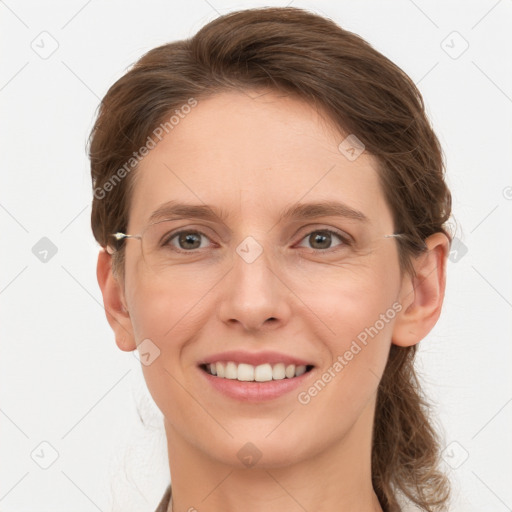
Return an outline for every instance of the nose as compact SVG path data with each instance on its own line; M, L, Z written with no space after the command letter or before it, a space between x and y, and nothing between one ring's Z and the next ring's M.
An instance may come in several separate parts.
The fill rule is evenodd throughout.
M249 332L266 331L281 327L287 323L290 317L291 308L288 300L291 293L276 265L270 262L269 251L265 249L252 261L242 251L234 254L232 267L222 284L218 314L221 321L227 324Z

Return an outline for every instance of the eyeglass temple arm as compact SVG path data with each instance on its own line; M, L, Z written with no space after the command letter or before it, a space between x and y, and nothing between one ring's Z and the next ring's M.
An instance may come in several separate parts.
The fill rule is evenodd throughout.
M411 237L405 233L395 233L391 234L387 234L383 236L386 238L397 238L406 239ZM422 239L421 248L423 249L427 249L427 246L423 240Z
M126 234L121 232L117 232L110 235L112 237L117 241L119 241L128 238L137 238L137 236L131 235ZM115 248L107 244L106 249L109 254L115 254L113 253L117 251L117 248Z

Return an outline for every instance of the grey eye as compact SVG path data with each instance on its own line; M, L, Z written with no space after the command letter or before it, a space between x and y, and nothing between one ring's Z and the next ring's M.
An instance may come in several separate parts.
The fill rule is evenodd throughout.
M338 239L341 243L336 245L348 245L349 241L344 237L340 234L328 229L324 229L320 230L316 230L311 232L302 239L307 240L311 245L312 250L318 250L320 251L332 248L333 237Z

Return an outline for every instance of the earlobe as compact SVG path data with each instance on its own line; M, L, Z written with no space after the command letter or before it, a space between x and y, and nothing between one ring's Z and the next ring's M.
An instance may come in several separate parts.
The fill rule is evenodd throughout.
M124 294L121 285L112 272L112 256L102 248L99 252L97 266L97 279L102 293L105 312L107 320L109 324L114 332L117 346L124 351L132 351L136 349L136 345L130 316L126 306Z
M440 315L444 298L446 281L446 268L450 242L449 238L443 233L438 232L427 238L426 243L428 250L413 261L416 276L404 276L400 297L402 308L395 322L392 338L393 344L406 347L414 345L426 337L436 323Z

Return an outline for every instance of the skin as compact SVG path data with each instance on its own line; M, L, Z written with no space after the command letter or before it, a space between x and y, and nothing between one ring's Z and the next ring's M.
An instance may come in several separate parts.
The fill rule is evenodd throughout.
M182 512L194 507L201 512L262 511L382 511L371 485L371 437L377 387L384 370L391 344L410 347L428 335L439 317L444 296L446 260L450 241L440 232L427 239L428 252L414 260L416 278L400 274L396 239L382 237L393 232L392 216L379 184L375 159L365 152L351 162L337 148L345 137L319 111L298 99L272 92L225 92L201 101L140 163L130 210L128 233L140 234L154 208L171 199L195 204L208 203L230 214L224 224L193 220L176 221L176 228L193 228L205 231L204 247L217 242L218 247L196 256L183 255L159 276L146 267L138 240L127 240L124 280L117 280L111 269L111 256L102 249L98 259L97 274L109 322L121 350L132 351L147 337L160 349L160 354L150 365L142 367L148 388L164 417L173 492L173 510ZM232 349L275 350L311 361L316 366L299 389L264 403L244 403L224 396L198 378L197 362L206 355ZM362 331L398 302L402 310L307 404L298 403L297 393L306 390L343 354ZM342 201L368 216L368 225L332 216L297 222L282 222L276 213L288 205L329 199ZM307 235L323 228L341 229L358 240L358 250L347 249L320 256ZM250 265L234 251L248 235L260 242L263 253ZM253 443L262 454L255 467L247 468L236 455L247 442ZM334 236L331 247L341 244Z

